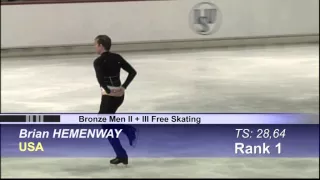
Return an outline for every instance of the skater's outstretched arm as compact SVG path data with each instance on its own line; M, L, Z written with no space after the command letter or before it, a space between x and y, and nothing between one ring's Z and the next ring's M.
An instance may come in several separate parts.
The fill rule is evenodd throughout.
M136 75L137 73L135 69L121 56L119 54L120 58L119 56L119 62L121 66L121 68L125 70L127 73L128 71L128 75L125 81L122 85L122 87L126 89L132 81Z

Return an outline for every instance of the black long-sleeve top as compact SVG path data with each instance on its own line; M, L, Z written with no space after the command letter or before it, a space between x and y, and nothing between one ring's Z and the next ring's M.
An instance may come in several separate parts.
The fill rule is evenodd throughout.
M134 68L120 55L115 53L109 52L105 52L99 56L94 62L94 67L99 85L108 93L112 91L107 87L110 86L118 87L122 86L123 88L127 88L128 86L132 81L136 75L137 74ZM121 84L120 76L120 72L121 68L128 72L128 76L123 84Z

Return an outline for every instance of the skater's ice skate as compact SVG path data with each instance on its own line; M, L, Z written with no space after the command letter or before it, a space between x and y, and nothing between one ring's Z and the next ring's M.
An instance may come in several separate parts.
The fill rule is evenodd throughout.
M128 158L115 158L111 160L110 159L110 164L114 165L123 164L126 166L128 165Z

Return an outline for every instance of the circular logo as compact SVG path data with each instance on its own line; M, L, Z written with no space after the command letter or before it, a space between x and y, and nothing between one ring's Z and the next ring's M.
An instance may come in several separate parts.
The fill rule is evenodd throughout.
M192 9L189 15L190 26L192 30L198 34L203 35L209 35L214 33L217 32L220 27L222 20L222 16L221 12L215 4L208 2L201 2L203 3L196 4Z

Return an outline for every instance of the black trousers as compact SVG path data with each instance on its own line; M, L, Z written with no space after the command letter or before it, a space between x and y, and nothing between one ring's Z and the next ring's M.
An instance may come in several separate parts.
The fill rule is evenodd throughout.
M115 114L117 110L122 104L124 100L124 96L120 97L115 97L111 96L103 95L101 99L99 114ZM108 138L108 139L116 154L117 159L118 158L126 158L128 157L127 153L121 144L120 140L117 138ZM104 129L122 129L122 132L126 134L127 137L132 136L132 131L133 127L129 125L117 124L106 124L101 126Z

